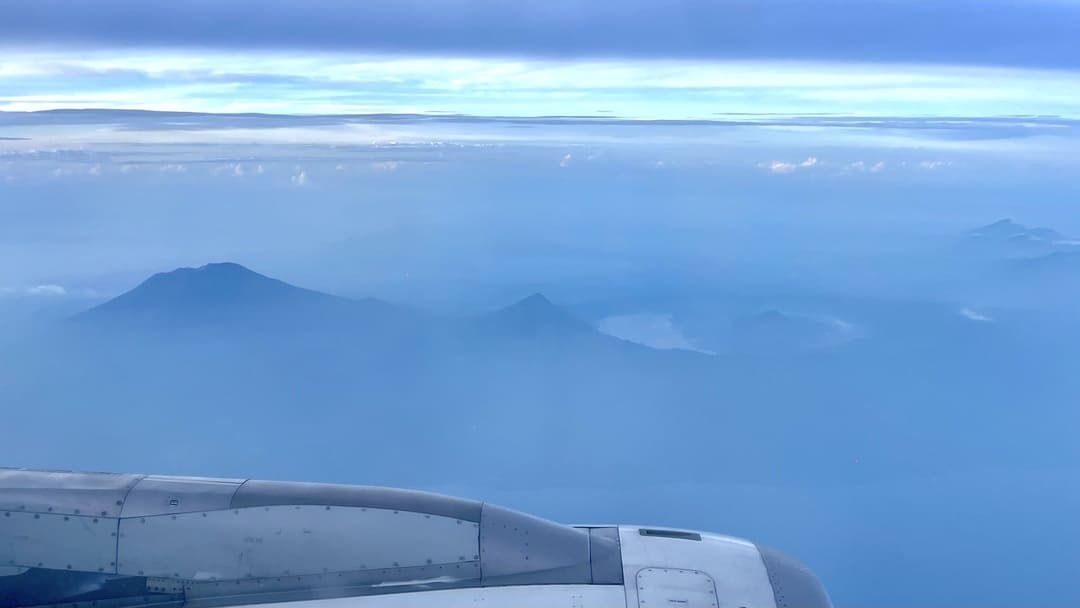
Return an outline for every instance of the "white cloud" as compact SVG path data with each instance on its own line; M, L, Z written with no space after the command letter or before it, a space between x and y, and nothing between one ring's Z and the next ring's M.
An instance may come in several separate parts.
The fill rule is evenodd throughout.
M55 178L84 175L97 177L102 175L104 171L102 164L89 165L85 164L69 164L71 163L54 168L50 174Z
M960 314L966 318L973 321L986 322L994 321L993 319L970 308L965 307L960 310Z
M569 152L562 157L559 163L559 166L564 168L569 166L572 161L572 156Z
M817 157L809 157L804 160L797 163L777 160L766 163L761 163L757 166L767 169L770 172L776 174L786 174L791 173L799 169L807 169L815 167L820 163Z
M951 165L952 163L949 161L944 161L936 160L932 161L926 160L928 161L921 161L918 166L922 169L927 170L935 170L943 168Z
M67 295L67 291L63 286L52 284L45 284L31 287L26 290L26 294L32 296L60 296Z
M798 167L794 164L781 161L771 161L773 162L760 164L771 172L778 174L784 174L793 172Z
M307 183L308 179L306 173L303 169L297 168L297 172L290 177L290 181L295 185L299 186L303 186Z
M455 111L472 114L559 115L596 112L596 108L615 107L621 115L657 118L715 116L714 112L742 112L753 97L756 111L789 114L835 111L837 105L864 116L997 115L1019 111L1032 114L1075 115L1080 78L1077 72L990 67L794 61L650 60L638 59L570 60L359 55L355 53L321 53L317 58L255 52L104 51L85 52L6 49L0 80L45 84L5 98L8 111L100 107L219 112L336 113ZM369 95L391 85L403 95ZM146 76L135 85L124 79L133 73Z
M399 167L399 163L396 161L378 161L370 164L371 169L378 171L396 171Z
M851 171L877 173L882 172L886 167L885 161L878 161L871 164L862 160L858 160L846 165L845 169Z

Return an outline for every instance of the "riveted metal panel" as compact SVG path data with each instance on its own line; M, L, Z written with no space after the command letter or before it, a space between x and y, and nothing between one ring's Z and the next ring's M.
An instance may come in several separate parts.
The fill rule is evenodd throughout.
M480 577L479 562L471 561L451 564L307 575L210 582L185 582L184 588L189 607L234 606L240 604L283 602L402 593L478 586Z
M311 483L281 482L250 480L242 485L235 495L231 507L236 508L282 505L323 505L408 511L476 522L480 522L481 502L424 492L392 488Z
M557 584L591 583L588 531L560 524L484 503L480 526L481 567L484 585Z
M816 575L797 559L780 551L761 545L756 545L764 563L774 595L777 608L831 608L831 602L824 587Z
M589 528L592 584L623 584L623 567L618 528L614 527Z
M142 476L104 473L83 473L52 471L40 471L0 468L0 510L52 513L71 515L89 515L101 517L118 517L125 497L129 491Z
M235 493L243 481L238 480L217 480L200 478L167 477L147 476L139 481L132 489L124 503L121 516L127 518L179 513L196 512L228 509Z
M639 608L660 608L672 606L683 608L719 608L715 585L711 577L702 571L670 568L644 568L639 571L636 578L638 601Z
M0 565L102 573L115 573L115 564L117 519L41 513L3 511L0 515Z
M478 525L468 521L409 512L377 509L302 505L288 505L122 519L120 525L119 572L125 574L203 580L221 580L314 574L334 572L463 562L478 559Z

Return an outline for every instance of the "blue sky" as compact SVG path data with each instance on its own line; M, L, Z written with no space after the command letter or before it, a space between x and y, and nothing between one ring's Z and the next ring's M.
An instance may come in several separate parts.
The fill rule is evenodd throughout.
M641 118L707 118L726 113L834 113L870 116L982 116L1028 114L1076 116L1080 89L1080 46L1074 34L1080 24L1080 3L1068 0L997 1L949 0L696 1L686 0L555 1L540 3L498 2L493 0L256 2L251 0L170 2L17 0L4 3L0 23L0 111L96 107L213 112L305 113L438 112L510 116L577 115Z

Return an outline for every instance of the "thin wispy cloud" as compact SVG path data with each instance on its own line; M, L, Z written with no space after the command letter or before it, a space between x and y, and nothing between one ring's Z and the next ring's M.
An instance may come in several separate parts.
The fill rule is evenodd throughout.
M673 59L589 59L368 56L332 54L309 58L248 51L228 54L212 50L186 54L168 49L151 49L136 55L115 50L91 51L8 49L0 63L0 111L100 108L226 113L317 114L390 113L449 113L495 116L610 116L640 119L713 119L726 113L756 112L788 114L837 113L861 116L994 116L1010 114L1076 115L1075 99L1080 96L1080 73L998 67L790 61Z

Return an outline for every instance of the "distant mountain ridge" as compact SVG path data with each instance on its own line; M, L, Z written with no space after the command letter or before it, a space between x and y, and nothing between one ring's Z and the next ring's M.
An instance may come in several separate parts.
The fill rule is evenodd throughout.
M295 286L261 274L233 262L208 263L197 268L185 267L153 275L129 291L77 315L74 320L80 323L135 323L163 325L172 324L186 325L213 322L243 323L247 322L299 320L303 317L318 318L336 318L379 312L388 313L394 306L373 299L353 300Z
M296 330L353 337L375 347L373 340L381 344L411 340L429 344L432 340L455 340L462 345L478 338L488 346L493 342L525 344L542 341L548 344L586 339L618 347L630 346L625 341L606 335L538 292L502 308L476 317L463 319L444 319L373 298L351 299L295 286L231 262L221 262L157 273L127 292L73 317L72 321L79 326L94 328L129 328L133 334L149 330L196 332L208 327L232 333L258 329L263 338Z
M489 327L518 332L523 331L550 334L578 334L595 332L593 326L574 316L564 309L554 304L541 293L534 293L518 301L483 317L480 322Z
M992 255L1009 257L1041 255L1058 251L1077 250L1080 243L1051 228L1045 227L1028 226L1005 218L969 231L961 242L970 250Z

